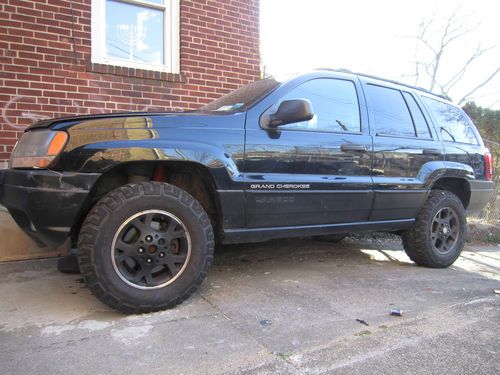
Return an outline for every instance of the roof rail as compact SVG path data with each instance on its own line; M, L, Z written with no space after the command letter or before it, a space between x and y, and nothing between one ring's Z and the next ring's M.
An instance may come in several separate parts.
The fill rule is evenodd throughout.
M411 85L397 81L376 76L362 73L354 72L348 69L340 68L341 69L325 68L317 68L316 70L320 70L336 72L343 73L348 73L356 75L367 78L374 79L390 83L395 84L424 92L431 95L439 97L446 100L450 100L449 98L443 95L438 94L421 87Z

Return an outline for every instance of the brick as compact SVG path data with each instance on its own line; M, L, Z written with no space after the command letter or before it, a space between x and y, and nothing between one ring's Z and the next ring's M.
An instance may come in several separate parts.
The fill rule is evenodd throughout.
M17 132L13 131L0 131L0 139L11 138L16 138L17 140Z
M17 141L17 138L3 138L2 140L2 144L5 145L15 145Z
M55 83L64 83L65 81L64 77L48 76L41 76L41 80L42 82Z
M18 91L18 95L21 96L35 96L35 97L43 95L41 90L33 89L27 89L19 88Z
M29 82L27 81L17 81L5 80L4 83L5 86L9 87L17 87L15 88L24 87L29 87Z
M3 69L7 72L26 72L26 74L29 70L29 68L27 66L11 65L4 64Z
M48 90L44 90L43 92L43 96L47 97L58 98L66 98L66 94L65 92L61 92Z

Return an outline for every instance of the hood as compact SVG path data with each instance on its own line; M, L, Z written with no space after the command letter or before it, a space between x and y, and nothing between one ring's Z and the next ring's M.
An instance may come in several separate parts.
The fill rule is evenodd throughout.
M86 122L94 124L103 120L111 127L116 127L111 124L121 124L125 121L133 123L142 119L147 118L154 119L154 122L164 123L166 119L171 119L167 123L177 122L186 123L186 120L195 120L195 122L204 122L201 118L226 117L229 115L234 115L237 113L206 111L193 110L195 111L171 112L122 112L71 116L41 120L27 127L25 131L42 128L65 129L79 125L84 127ZM122 124L117 127L123 127ZM175 119L180 120L175 122Z

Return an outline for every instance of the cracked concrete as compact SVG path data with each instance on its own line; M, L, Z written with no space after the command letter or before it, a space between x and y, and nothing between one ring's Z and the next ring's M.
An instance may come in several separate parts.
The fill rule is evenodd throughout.
M302 239L222 247L216 250L215 263L199 292L175 309L151 314L128 316L110 310L91 295L78 275L64 275L56 271L54 259L0 264L0 374L76 373L81 374L121 373L152 374L279 374L367 373L490 374L499 373L500 330L498 326L500 296L494 294L494 289L500 289L500 247L469 247L453 267L441 270L421 268L410 262L397 242L349 240L335 245ZM403 309L403 317L388 315L391 307ZM364 320L368 326L359 323L356 319Z

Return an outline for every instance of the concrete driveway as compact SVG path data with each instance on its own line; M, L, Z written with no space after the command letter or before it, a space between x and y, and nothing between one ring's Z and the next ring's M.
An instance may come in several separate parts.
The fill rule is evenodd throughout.
M54 260L34 261L0 264L0 374L119 374L251 374L368 373L489 374L500 373L500 296L494 294L494 289L500 289L500 247L469 247L452 268L439 270L418 267L409 261L398 242L358 241L352 239L336 245L301 239L268 242L264 244L221 247L216 252L215 264L200 291L176 309L147 315L125 316L110 310L91 296L78 275L66 275L56 272ZM404 309L403 317L389 315L390 308Z

